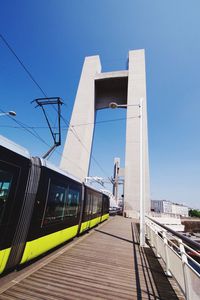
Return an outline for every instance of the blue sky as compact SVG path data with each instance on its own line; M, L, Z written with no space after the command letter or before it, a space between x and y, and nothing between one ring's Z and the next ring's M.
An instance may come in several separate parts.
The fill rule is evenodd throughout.
M193 207L200 207L200 140L199 136L200 126L200 85L199 80L200 58L200 20L199 16L200 6L199 0L170 0L166 1L154 0L53 0L18 0L6 1L0 0L0 26L1 32L48 96L60 96L66 104L62 109L62 114L69 121L71 113L83 63L85 56L100 55L103 71L121 70L126 69L127 64L128 50L145 48L146 60L148 114L151 193L151 199L165 199L186 204ZM40 110L35 108L30 102L34 99L43 96L39 89L35 86L14 57L0 39L0 109L5 111L14 110L18 113L16 119L32 127L41 126L47 126ZM93 154L104 170L104 173L92 161L90 174L104 177L113 175L113 157L121 157L122 165L124 161L125 125L125 120L106 123L100 123L96 125ZM32 155L41 155L48 150L46 145L22 129L12 127L17 125L6 117L0 117L0 126L2 134L29 149ZM97 114L97 121L121 118L125 118L125 112L121 110L105 110ZM52 143L48 129L41 128L36 131L48 144ZM53 163L58 164L60 157L57 152L50 158ZM64 142L67 130L63 128L62 133ZM55 113L52 109L52 120ZM58 152L63 152L61 147Z

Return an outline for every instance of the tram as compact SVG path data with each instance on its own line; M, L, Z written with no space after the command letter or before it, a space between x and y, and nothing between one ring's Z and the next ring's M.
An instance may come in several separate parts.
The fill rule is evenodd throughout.
M51 164L47 161L38 157L31 157L27 150L7 139L0 135L0 274L6 272L26 263L82 233L109 218L109 197L100 191L83 183L71 175L63 171Z

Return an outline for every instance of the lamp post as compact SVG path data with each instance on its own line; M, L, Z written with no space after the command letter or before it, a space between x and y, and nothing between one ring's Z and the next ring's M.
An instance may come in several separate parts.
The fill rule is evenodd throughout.
M119 105L115 102L111 102L109 105L109 107L113 109L118 108L127 108L127 106L135 106L139 107L139 111L140 127L140 152L139 156L140 164L140 246L143 247L145 246L145 216L144 197L143 170L143 98L141 98L139 104L125 105L127 104Z
M4 112L0 113L0 116L8 115L12 116L16 116L16 112L14 111L10 111L8 112Z
M143 168L143 127L143 97L142 99L141 97L139 106L140 114L139 112L140 124L140 246L143 247L145 246L145 216L144 197L144 193Z

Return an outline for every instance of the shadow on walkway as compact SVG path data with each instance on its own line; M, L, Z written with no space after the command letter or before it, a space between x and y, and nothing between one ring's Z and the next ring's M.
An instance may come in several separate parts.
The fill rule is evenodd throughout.
M108 232L103 230L95 229L96 232L127 242L133 245L133 264L135 276L134 278L137 294L137 300L146 299L174 300L178 300L180 299L177 295L172 286L168 278L167 278L159 261L155 256L153 250L149 247L145 247L141 248L139 244L139 224L133 222L131 223L132 235L132 240Z
M107 232L101 230L95 229L95 231L106 235L111 236L118 239L128 242L132 244L133 242L134 241L123 238L119 236L117 236Z
M179 299L176 294L171 284L165 274L161 266L152 249L149 247L140 248L139 243L139 224L132 223L133 247L134 259L134 263L136 278L137 295L138 294L137 300L142 299L142 295L145 291L148 295L148 299L176 300ZM143 287L141 287L141 280L145 285L145 290L143 283ZM142 269L142 273L138 271Z

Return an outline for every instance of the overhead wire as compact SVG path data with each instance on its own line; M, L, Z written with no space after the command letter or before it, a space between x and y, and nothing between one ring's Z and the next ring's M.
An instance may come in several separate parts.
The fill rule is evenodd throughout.
M35 84L41 92L45 97L49 97L47 95L41 87L28 69L24 64L17 54L7 41L5 37L0 33L0 37L6 46L15 57L20 64L24 70L29 76L29 77ZM70 126L69 122L64 119L62 115L61 116L61 117L65 124L67 124L68 128L70 129L72 133L77 139L82 146L88 153L90 152L87 148L83 143L79 137L76 131L73 127ZM21 126L34 136L38 138L46 144L46 143L39 135L34 133L28 129L21 123ZM91 155L91 157L93 160L106 176L108 176L105 171L101 166L93 155ZM16 119L10 118L13 120L17 123ZM56 111L58 110L53 106ZM18 122L18 124L20 124L20 122ZM110 181L109 177L108 178Z
M68 125L70 130L71 130L72 133L76 138L85 150L88 152L93 160L102 172L107 176L108 180L112 183L112 182L109 177L106 171L102 168L100 164L96 159L93 154L90 154L91 153L84 144L81 140L76 131L72 126L70 126L69 122L64 119L62 115L61 116L61 117L65 123L66 124Z
M50 146L45 140L41 138L41 136L36 133L38 132L35 132L35 133L30 130L29 130L28 126L24 123L23 123L8 115L7 116L20 126L20 128L24 129L26 131L30 134L32 135L41 142L47 146L50 147ZM56 148L55 151L60 156L62 155L64 159L65 159L72 162L73 163L81 170L83 171L83 169L77 164L71 160L67 157L63 156ZM4 113L6 112L1 109L0 108L0 112Z
M123 121L125 120L139 118L136 116L132 117L130 117L120 118L104 120L98 121L87 123L83 123L71 125L71 127L77 127L82 126L93 125L105 123L117 122L118 121ZM28 126L29 128L40 129L48 129L48 127L46 126ZM0 126L3 127L17 128L16 126L2 125ZM62 125L62 129L70 128L69 127L69 125L65 126L67 127L63 126ZM52 128L56 128L56 126L52 126Z
M18 121L14 118L12 118L9 114L8 117L14 121L16 123L22 128L38 139L42 142L46 144L47 145L48 145L39 135L31 131L26 125L27 124L21 123L23 122ZM5 113L5 110L4 112L1 108L0 111L3 113Z
M77 127L82 126L91 125L95 124L93 125L99 124L113 122L125 120L129 119L138 118L138 116L134 116L132 117L128 117L120 118L112 119L104 120L93 122L87 123L83 123L71 125L71 127Z
M138 116L134 116L132 117L128 117L112 119L104 120L93 122L87 123L83 123L72 125L70 126L73 127L77 127L82 126L93 125L105 123L108 123L120 121L131 119L138 118ZM33 129L48 129L48 126L27 126L28 128ZM14 128L19 128L19 127L8 125L1 125L1 127ZM69 128L68 124L67 126L62 126L61 129L64 130L68 128ZM56 126L52 126L52 128L56 128Z
M89 153L91 157L91 158L96 164L99 168L108 178L110 180L108 175L106 171L102 168L100 164L96 159L93 154L90 154L91 152L88 149L81 140L76 131L72 126L69 126L71 125L67 122L66 121L62 116L61 114L61 117L65 123L66 124L67 124L72 133L78 141L86 151L88 153Z
M22 67L29 76L30 78L36 85L45 97L47 97L47 95L35 79L31 73L21 60L13 49L2 34L0 32L0 37L4 43L11 52L15 57L18 61Z

